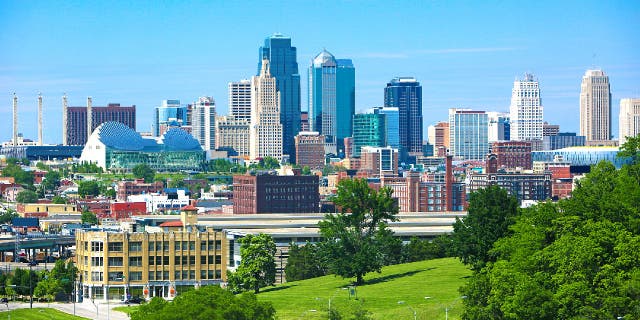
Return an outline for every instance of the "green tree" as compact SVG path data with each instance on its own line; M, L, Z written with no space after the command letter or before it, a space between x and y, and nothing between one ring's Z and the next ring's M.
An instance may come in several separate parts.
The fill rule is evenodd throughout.
M302 175L311 175L311 170L309 166L303 166L301 172Z
M454 254L466 264L471 266L475 270L480 270L486 263L494 260L490 253L493 243L500 238L509 235L509 226L513 224L518 213L518 202L516 198L508 195L506 190L494 185L478 190L470 195L468 213L464 219L457 218L453 226L454 231L452 237Z
M98 224L98 220L96 214L92 212L88 211L83 211L81 217L81 222L84 224L96 225Z
M252 290L257 294L261 287L272 286L275 282L275 273L276 269L275 260L276 246L273 238L269 235L261 233L262 234L254 235L249 234L239 240L240 244L241 262L236 271L228 273L228 283L232 291L237 292Z
M326 275L327 271L327 268L323 258L320 253L317 245L309 243L304 244L306 245L300 246L296 244L291 244L289 251L289 255L285 269L286 279L288 282L312 278Z
M33 185L34 180L34 176L33 172L29 171L24 171L18 164L14 163L9 163L2 171L2 175L6 177L13 177L16 183L24 185Z
M150 183L148 182L153 182L154 177L155 175L155 171L150 167L146 164L137 164L132 170L132 172L136 178L141 179L143 178L145 182Z
M96 181L91 180L89 181L80 181L78 185L78 193L81 197L92 196L98 196L100 193L100 186L98 182Z
M47 191L52 191L59 187L60 183L60 178L61 180L60 173L57 171L48 171L45 175L44 179L41 184L43 188Z
M108 188L104 193L104 197L105 196L111 199L115 199L117 195L116 190L112 188Z
M392 192L391 188L383 188L379 191L370 188L365 179L346 179L339 182L336 195L333 199L334 204L340 209L341 213L326 215L323 221L319 222L320 232L324 239L321 244L323 252L327 260L330 271L345 278L356 277L356 284L362 284L364 275L369 272L380 271L386 260L385 253L389 252L388 236L391 232L388 228L387 222L397 220L398 207L395 200L391 196Z
M57 204L66 204L66 199L64 197L57 195L52 198L52 203Z
M635 164L640 163L640 135L638 135L634 137L628 137L623 145L619 148L620 150L617 155L617 157L623 157L621 158L630 157Z
M7 211L0 213L0 224L12 223L11 222L14 217L15 218L19 217L19 216L14 210L10 209L7 210Z
M275 158L268 156L266 157L265 157L260 161L261 167L268 170L272 169L276 169L280 168L280 164L278 160Z
M151 300L150 303L141 305L137 311L131 314L131 320L189 319L200 320L206 320L213 319L218 320L235 319L240 320L244 319L267 320L275 319L275 310L269 302L262 302L258 300L255 294L247 292L234 296L232 293L217 286L207 286L187 292L178 296L171 302L167 302L160 298L156 297Z
M24 190L20 192L19 192L17 196L16 197L16 202L21 203L36 203L38 200L38 196L36 192L29 190Z

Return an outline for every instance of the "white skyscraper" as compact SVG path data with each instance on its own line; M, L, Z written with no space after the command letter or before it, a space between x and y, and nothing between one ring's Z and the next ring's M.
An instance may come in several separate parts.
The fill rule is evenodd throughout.
M539 84L532 74L525 74L523 79L514 81L510 109L510 140L514 141L535 140L543 140L543 108L541 104Z
M251 121L251 81L245 79L237 82L232 82L228 83L229 106L230 114L237 120L242 120Z
M640 135L640 98L627 98L625 99L621 99L620 103L619 126L619 144L621 145L626 142L626 137L634 137Z
M251 105L250 146L250 159L253 160L269 156L282 161L283 150L282 143L282 125L280 121L280 94L276 88L276 79L271 76L269 69L269 60L263 58L260 75L252 77L251 86Z
M496 112L490 111L492 112L487 112L488 120L488 142L490 143L500 141L510 140L510 113Z
M198 101L193 103L191 114L192 135L200 144L204 150L211 150L215 149L215 119L216 115L215 106L215 100L211 97L200 97Z
M609 80L608 76L601 70L587 70L582 79L580 98L580 135L585 136L587 142L594 141L602 141L611 139L611 98Z

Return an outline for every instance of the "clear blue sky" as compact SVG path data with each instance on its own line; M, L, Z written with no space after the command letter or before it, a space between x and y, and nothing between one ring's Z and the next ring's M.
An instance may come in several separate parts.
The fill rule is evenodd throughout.
M545 121L561 125L561 131L578 131L580 80L587 68L600 67L609 75L613 97L613 127L617 136L619 98L640 96L640 1L354 1L193 1L4 1L0 3L0 141L10 140L12 127L11 116L12 93L16 92L20 100L19 129L27 138L37 139L36 100L38 91L44 95L45 121L45 143L61 143L61 96L66 91L71 106L85 105L87 96L93 96L94 107L112 102L138 106L138 131L150 131L153 109L164 99L179 99L184 103L195 101L198 96L209 95L215 98L219 114L227 114L227 82L252 77L256 70L259 47L267 35L277 32L290 36L297 51L302 83L302 109L307 110L307 71L311 58L325 47L337 57L353 59L356 69L356 110L360 111L383 103L383 87L394 76L414 76L422 83L424 126L446 119L448 108L461 107L491 111L508 111L513 80L528 71L539 77Z

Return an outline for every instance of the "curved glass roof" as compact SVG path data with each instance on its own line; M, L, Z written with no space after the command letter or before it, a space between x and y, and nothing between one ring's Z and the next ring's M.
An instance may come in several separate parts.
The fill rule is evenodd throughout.
M145 144L140 134L131 128L120 122L105 122L95 129L98 133L100 141L109 147L124 150L142 150Z
M164 144L166 149L173 150L200 150L202 149L198 141L190 134L183 130L179 128L171 128L162 136L162 140Z

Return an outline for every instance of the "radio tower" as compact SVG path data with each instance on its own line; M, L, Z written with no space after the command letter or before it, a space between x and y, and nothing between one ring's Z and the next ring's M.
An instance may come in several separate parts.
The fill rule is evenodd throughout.
M40 92L38 95L38 146L42 146L43 144L43 112L42 107L43 109L42 102L42 96Z
M18 114L17 110L18 106L18 99L14 91L13 102L13 146L15 147L17 146L18 130Z
M67 127L68 123L67 114L68 110L67 99L66 93L65 92L62 98L63 109L62 122L63 122L62 127L62 139L63 139L62 143L64 146L68 145L67 134Z

